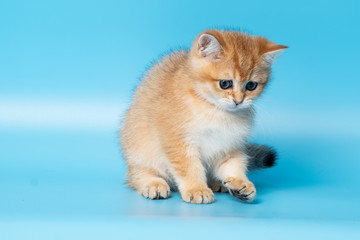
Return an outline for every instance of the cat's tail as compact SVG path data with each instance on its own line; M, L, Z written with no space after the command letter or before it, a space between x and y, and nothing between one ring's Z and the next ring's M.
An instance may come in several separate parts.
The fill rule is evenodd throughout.
M247 143L246 148L247 155L249 156L248 168L250 171L273 167L275 164L277 159L277 155L276 151L272 148L268 146L264 145L260 145L252 143Z

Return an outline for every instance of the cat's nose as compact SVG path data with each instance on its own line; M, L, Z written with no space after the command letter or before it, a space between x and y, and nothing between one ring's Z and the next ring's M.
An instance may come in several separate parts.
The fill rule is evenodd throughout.
M241 104L244 100L245 99L237 100L233 99L234 103L237 105Z

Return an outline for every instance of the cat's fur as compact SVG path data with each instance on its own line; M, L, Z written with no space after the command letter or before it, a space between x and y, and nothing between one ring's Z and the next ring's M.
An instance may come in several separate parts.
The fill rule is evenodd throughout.
M229 191L232 195L245 201L252 201L256 194L255 186L246 177L247 170L273 166L276 154L271 148L247 143L247 139L251 131L254 115L252 100L258 97L268 83L272 61L276 54L287 47L272 42L262 37L252 36L237 32L209 30L202 33L196 38L190 51L173 52L153 65L144 77L136 90L132 104L125 116L121 133L121 141L128 168L128 185L149 199L169 198L171 189L178 189L184 201L194 203L210 203L214 201L214 194L210 187L215 191ZM219 87L219 79L233 80L233 88L224 90ZM253 91L245 91L244 84L250 79L258 83L258 87Z

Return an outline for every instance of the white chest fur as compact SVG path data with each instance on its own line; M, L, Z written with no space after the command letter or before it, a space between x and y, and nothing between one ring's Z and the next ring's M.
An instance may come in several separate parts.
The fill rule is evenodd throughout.
M192 123L193 127L191 128L194 130L191 135L194 144L196 144L202 161L209 163L230 152L235 149L239 149L242 147L250 133L252 122L252 117L248 115L243 116L239 115L230 114L223 112L216 114L213 111L210 115L205 113L197 115Z

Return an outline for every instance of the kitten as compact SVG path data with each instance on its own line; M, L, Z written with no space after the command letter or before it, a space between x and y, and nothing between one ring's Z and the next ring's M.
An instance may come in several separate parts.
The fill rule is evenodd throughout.
M271 148L247 143L247 139L251 131L254 117L252 103L262 92L268 83L272 61L276 55L287 47L271 42L264 37L252 36L238 32L209 30L200 34L195 40L191 50L174 52L165 57L153 65L144 77L136 90L131 107L126 113L121 131L121 141L128 168L128 185L146 198L155 199L170 197L170 188L179 190L184 201L194 203L210 203L214 201L213 191L228 191L234 196L244 201L251 201L255 198L256 190L253 183L249 181L246 175L248 170L273 166L276 154Z

